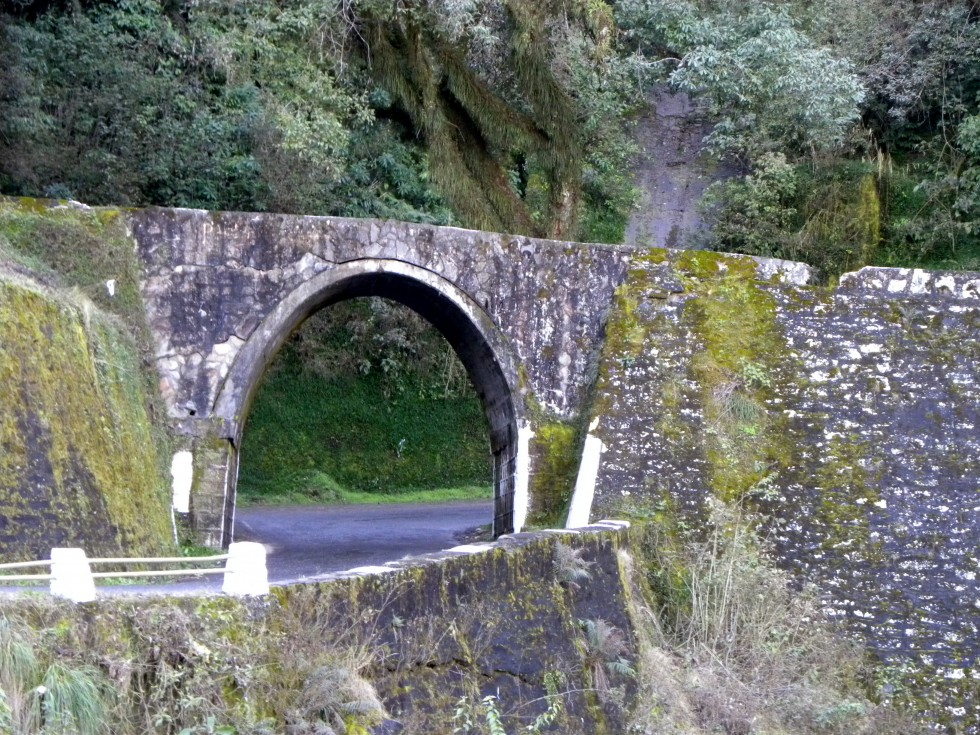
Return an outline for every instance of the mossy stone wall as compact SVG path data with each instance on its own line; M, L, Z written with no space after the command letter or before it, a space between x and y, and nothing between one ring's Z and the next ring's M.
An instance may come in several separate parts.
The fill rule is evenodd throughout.
M928 691L949 693L951 700L937 704L980 714L970 689L979 675L975 593L978 564L975 541L980 528L980 275L870 268L843 277L835 289L801 286L748 258L696 252L653 251L636 254L614 304L600 366L593 417L599 420L593 433L605 443L592 518L673 513L695 529L704 523L704 502L712 496L730 502L745 502L768 517L779 563L827 590L830 609L893 664L911 665L932 681Z
M167 490L161 480L153 431L147 411L139 358L132 340L118 324L82 296L70 301L21 277L0 277L0 384L3 392L0 412L0 554L5 561L47 558L53 546L80 546L90 555L145 555L173 549Z
M76 606L38 596L2 600L3 617L33 629L56 656L78 666L87 664L108 675L133 732L180 732L186 728L234 725L238 732L321 732L329 709L343 712L350 733L450 733L460 698L476 708L484 696L497 696L507 732L519 732L548 708L549 696L557 691L563 710L553 730L568 735L608 735L625 732L628 713L636 703L636 684L627 674L608 672L608 688L597 692L592 667L608 662L589 649L581 622L603 620L618 629L629 650L621 655L638 667L638 644L630 618L627 571L621 562L629 551L629 530L607 526L584 529L580 534L537 533L507 537L477 553L449 552L400 561L381 574L339 574L326 581L272 588L272 595L257 598L133 596L116 595ZM555 553L558 542L574 548L588 567L592 579L576 587L562 582ZM374 686L386 711L383 719L362 705L373 697L363 682Z

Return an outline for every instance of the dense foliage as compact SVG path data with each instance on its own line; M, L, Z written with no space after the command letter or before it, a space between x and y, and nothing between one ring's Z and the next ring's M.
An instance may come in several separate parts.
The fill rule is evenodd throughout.
M241 451L239 494L247 500L319 502L379 500L382 496L437 488L446 497L491 497L491 462L488 433L482 407L460 362L446 340L414 312L393 302L374 298L357 299L319 311L287 343L266 377L250 413Z
M656 77L707 102L716 124L707 141L713 154L739 162L745 174L714 186L705 205L714 229L710 248L807 260L829 277L866 264L966 268L980 268L980 159L976 148L980 102L980 5L974 0L889 1L821 0L745 4L727 0L626 0L618 4L619 20L630 40Z
M77 198L91 204L157 205L400 218L567 238L620 239L632 191L624 172L629 153L621 123L631 80L611 45L613 15L604 3L491 2L476 0L250 2L117 0L87 3L13 3L10 15L0 17L0 193Z
M647 83L667 83L704 101L716 125L706 140L714 156L739 163L745 176L716 185L705 206L716 231L709 247L808 260L829 276L867 263L967 267L980 264L980 4L975 0L779 0L750 4L729 0L546 0L305 0L291 3L164 0L21 0L7 4L0 37L0 193L73 197L91 203L150 204L400 218L583 240L619 241L633 199L626 122Z
M642 0L622 6L623 22L646 55L669 54L669 81L679 90L708 99L717 122L706 143L716 154L738 156L749 162L768 151L784 150L801 153L832 148L839 144L848 126L858 118L857 104L863 99L863 90L847 61L836 58L828 48L818 46L795 25L787 6L766 4L724 4L714 11L686 1Z
M199 3L179 7L150 0L100 3L84 11L52 9L32 20L6 18L1 43L0 185L5 193L73 197L92 204L159 205L391 217L446 222L450 215L439 197L425 183L425 152L410 142L410 132L377 114L370 97L384 98L353 68L342 81L333 55L312 45L317 19L310 6L285 11L270 1L235 5Z

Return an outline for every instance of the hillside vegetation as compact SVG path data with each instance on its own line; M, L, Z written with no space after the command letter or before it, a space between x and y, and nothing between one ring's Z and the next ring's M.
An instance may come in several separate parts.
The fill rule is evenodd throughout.
M703 247L801 260L816 266L826 279L865 265L979 268L980 264L980 22L980 4L972 0L941 2L824 0L743 4L721 0L628 0L617 5L624 45L657 66L661 78L705 104L715 124L705 141L713 156L738 165L744 174L711 187L703 204L714 227Z
M977 267L980 238L980 5L974 0L792 0L749 4L728 0L622 0L618 2L500 0L300 0L292 3L159 0L19 0L4 5L0 47L0 193L74 198L92 204L156 205L398 218L587 241L619 241L631 202L629 120L647 85L666 82L704 102L716 124L707 139L712 155L738 165L744 174L714 188L707 204L716 225L709 247L802 259L821 267L827 277L864 264Z
M702 207L713 228L683 245L808 261L826 282L865 264L980 269L980 4L974 0L618 0L12 0L0 16L0 194L74 199L93 205L162 206L391 218L584 241L620 242L635 196L629 171L636 152L629 129L652 84L684 91L708 110L708 154L736 175L710 187ZM494 608L481 578L470 584L479 605L433 595L452 620L364 610L351 603L363 589L390 584L388 602L419 590L410 570L394 581L350 581L331 612L320 588L293 588L261 602L211 601L99 604L98 614L30 598L6 607L0 619L0 729L20 732L363 733L381 723L388 707L443 665L459 690L420 705L421 732L543 732L553 723L521 716L477 674L460 684L459 667L477 670L493 646L476 647L497 623L527 635L560 631L576 656L534 680L541 717L579 697L600 713L615 712L636 733L911 733L917 730L888 703L904 699L953 732L962 724L902 671L876 667L821 626L817 593L795 594L753 534L763 521L718 504L707 527L692 534L666 512L656 513L646 542L615 558L619 585L607 585L587 556L548 537L520 585L512 577ZM67 204L53 211L5 200L0 207L0 378L8 399L0 414L0 502L23 506L25 484L15 473L49 443L60 468L34 483L53 498L49 515L83 518L105 536L101 550L152 553L169 546L165 413L155 400L133 256L114 216ZM485 420L458 362L429 327L385 301L339 303L311 319L283 348L252 408L242 446L241 488L252 499L347 501L351 492L489 485ZM614 595L631 613L619 627L569 612L576 595ZM515 591L545 592L557 627L529 625ZM134 478L144 503L120 504L122 478ZM36 414L35 440L20 426L25 405ZM485 555L509 574L506 550ZM385 699L371 687L387 677L392 695ZM558 674L578 676L575 692Z
M584 241L620 242L636 195L630 176L632 121L652 84L689 93L708 113L707 152L736 176L710 186L702 204L710 231L679 240L688 246L804 260L826 281L867 264L980 269L980 5L974 0L792 0L748 4L731 0L300 0L227 3L216 0L15 0L0 21L0 194L74 198L89 204L153 205L392 218ZM337 484L365 489L471 484L487 440L472 400L434 390L440 368L422 359L436 338L413 326L408 348L359 307L342 304L322 323L375 325L352 334L312 327L309 332L362 361L327 375L288 350L257 401L243 458L243 488L329 498ZM367 441L334 447L345 426L325 419L346 411L337 397L353 400ZM434 427L458 425L455 453L433 445L435 433L396 436L403 426ZM415 452L442 458L424 472L407 468ZM423 400L432 425L412 414L411 393ZM304 427L320 413L316 432ZM348 382L367 372L359 389Z
M359 299L319 311L286 344L266 377L248 418L241 451L239 497L246 502L317 502L382 501L438 489L430 498L491 497L491 467L488 431L482 408L461 363L447 342L413 311L387 300Z

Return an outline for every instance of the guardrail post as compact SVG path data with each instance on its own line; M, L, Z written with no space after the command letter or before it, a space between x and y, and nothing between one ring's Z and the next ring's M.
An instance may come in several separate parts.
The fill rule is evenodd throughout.
M269 593L268 573L266 563L266 550L262 544L254 542L234 542L229 545L222 591L227 594L240 596L247 595L264 595Z
M80 548L52 548L50 557L51 561L51 572L50 591L53 596L60 597L76 602L88 602L96 599L96 590L89 563L84 550Z

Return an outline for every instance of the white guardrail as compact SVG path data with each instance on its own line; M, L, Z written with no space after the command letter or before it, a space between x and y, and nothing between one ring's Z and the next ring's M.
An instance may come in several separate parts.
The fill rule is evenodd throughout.
M32 561L0 564L0 586L8 582L49 581L51 595L77 602L87 602L96 599L95 579L115 579L171 576L195 576L205 574L224 574L222 592L236 596L269 594L269 586L265 547L256 542L235 542L230 544L227 554L202 557L88 558L82 548L53 548L49 560ZM109 564L123 565L130 564L156 565L161 564L190 564L224 562L224 566L193 569L162 569L116 572L92 572L92 565ZM49 574L5 574L9 571L49 566Z

